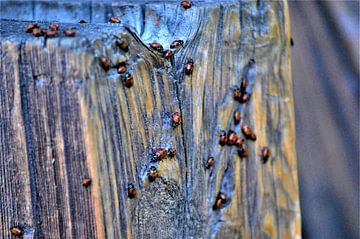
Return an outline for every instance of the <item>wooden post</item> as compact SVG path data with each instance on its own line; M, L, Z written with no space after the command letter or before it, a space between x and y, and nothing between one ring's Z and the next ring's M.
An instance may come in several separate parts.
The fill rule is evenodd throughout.
M18 225L25 238L300 238L300 216L295 146L293 100L290 73L290 25L286 1L246 1L248 2L196 3L189 9L183 9L178 2L146 4L105 5L113 8L113 13L123 13L124 23L60 23L59 35L54 38L35 37L23 31L29 22L1 20L0 56L1 60L0 103L0 231L2 238L11 238L10 228ZM221 130L233 130L240 138L244 137L240 127L246 123L257 135L256 141L247 140L243 143L248 151L248 158L239 158L237 146L220 146L219 139ZM167 50L174 39L184 40L184 44L174 51L174 56L168 59L147 44L151 42L160 42ZM233 89L240 85L242 76L248 79L246 91L251 97L245 104L234 100ZM152 162L154 149L176 147L176 157L167 156L158 162ZM125 74L118 74L117 66L124 62L135 83L129 88L124 85ZM172 119L173 112L181 112L182 124L174 129ZM268 146L272 154L267 163L262 163L262 148ZM186 75L183 68L190 58L195 62L192 74ZM159 176L152 182L147 178L150 166L155 166ZM135 198L128 198L127 185L133 183L138 193ZM218 208L213 208L220 191L228 197ZM110 59L110 70L105 71L100 62L101 55ZM115 42L121 38L129 43L129 51L122 50ZM76 37L65 37L62 31L68 28L76 29ZM241 113L241 122L235 125L233 115L236 110ZM216 163L210 168L206 167L207 157L214 157ZM86 178L92 179L90 187L84 187L81 181ZM47 27L49 22L39 22L40 27Z

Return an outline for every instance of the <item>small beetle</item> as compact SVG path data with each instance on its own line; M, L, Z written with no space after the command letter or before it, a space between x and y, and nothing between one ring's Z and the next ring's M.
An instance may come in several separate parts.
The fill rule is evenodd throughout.
M25 29L25 32L30 33L34 30L32 29L39 28L39 26L35 23L29 23Z
M227 144L230 145L234 145L236 142L238 138L237 139L237 135L234 131L230 130L228 131Z
M129 48L127 47L129 46L127 41L124 39L119 39L116 41L116 45L122 50L126 52L127 52Z
M227 140L227 136L226 131L222 130L220 133L219 144L223 146L226 144L228 139Z
M136 189L133 183L129 183L127 189L128 197L131 199L135 197L137 193L136 190Z
M65 36L72 37L74 37L76 35L76 31L72 29L68 29L64 30L64 32Z
M163 47L160 43L154 42L149 44L151 48L152 48L157 51L162 51L163 49Z
M234 120L235 124L238 124L240 122L241 118L241 113L239 111L235 111L234 114Z
M251 65L255 64L255 59L251 58L249 61L250 66Z
M59 24L57 23L51 23L49 27L51 30L57 31L59 28Z
M125 75L124 82L126 87L128 88L132 87L134 82L133 77L130 73L126 73Z
M127 71L126 64L123 62L121 62L118 66L117 71L119 74L123 74Z
M213 158L212 156L208 158L205 165L206 168L209 169L214 165L215 161L214 156Z
M235 141L235 146L240 147L243 145L244 139L237 138L236 143Z
M82 23L87 23L87 21L83 19L82 19L78 22L80 23L84 24Z
M189 59L185 65L185 71L186 75L191 75L193 73L194 63L192 59Z
M170 157L174 157L175 156L177 152L175 148L174 147L170 147L168 150L168 152L167 152Z
M240 89L240 87L235 87L233 91L233 96L235 100L240 101L242 97L242 93Z
M251 138L252 131L251 129L248 125L244 124L242 126L242 131L246 138Z
M102 68L106 71L108 71L110 68L110 63L109 59L103 56L100 57L100 61Z
M114 23L121 23L121 19L118 17L111 17L109 20L109 22Z
M245 93L245 91L248 85L248 81L246 77L242 77L241 81L240 90L241 92Z
M271 154L270 153L270 149L268 147L264 147L262 150L262 155L263 163L265 164L268 160Z
M169 50L165 50L163 54L165 55L163 56L167 59L170 59L173 55L173 51Z
M294 46L294 41L292 37L290 39L290 45L293 46Z
M216 198L215 204L213 206L213 210L216 210L221 209L222 205L227 202L227 197L225 193L219 192L219 193Z
M151 180L151 182L155 180L158 176L158 174L157 170L155 166L151 166L148 172L148 178L150 182Z
M49 29L47 30L46 31L46 37L51 38L57 36L57 31L55 30Z
M248 157L248 150L246 149L242 146L240 146L238 151L238 155L242 158L244 158Z
M173 49L183 45L184 42L181 40L175 40L170 44L170 48Z
M43 35L43 31L39 28L34 28L32 31L33 36L38 37L42 36Z
M191 8L192 4L190 0L184 0L181 2L181 6L185 9L187 9Z
M223 203L226 203L227 201L227 197L225 193L219 192L218 197L218 198L222 200Z
M167 150L163 148L158 148L154 151L153 156L151 161L155 162L163 159L167 156Z
M90 186L92 181L91 180L90 178L86 178L82 180L82 184L85 188L86 187Z
M175 128L179 126L182 122L182 118L180 113L178 112L174 112L172 116L172 126Z
M23 233L21 228L20 228L16 226L12 227L10 229L11 234L15 237L19 237L22 236Z

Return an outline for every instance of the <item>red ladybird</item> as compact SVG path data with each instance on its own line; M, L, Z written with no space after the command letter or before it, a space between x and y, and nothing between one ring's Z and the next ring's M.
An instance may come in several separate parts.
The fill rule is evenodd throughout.
M184 0L181 2L181 6L185 9L187 9L191 8L192 4L190 0Z
M175 40L170 44L170 48L173 49L183 45L183 41L181 40Z
M178 112L174 112L172 118L172 126L175 128L179 126L182 122L182 118L180 113Z
M149 44L151 48L152 48L157 51L162 51L163 49L163 47L160 43L154 42Z
M118 17L111 17L109 20L109 22L114 23L121 23L121 19Z
M152 161L158 161L164 159L167 155L167 150L163 148L159 148L154 151Z
M229 129L227 140L228 145L234 145L236 142L238 138L237 139L237 135L234 131L230 130Z

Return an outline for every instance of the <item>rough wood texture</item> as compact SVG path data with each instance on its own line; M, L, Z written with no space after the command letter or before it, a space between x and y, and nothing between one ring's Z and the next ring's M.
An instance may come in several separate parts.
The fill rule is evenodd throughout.
M77 31L77 38L60 37L52 39L36 38L22 31L28 23L13 21L1 21L0 144L0 172L1 236L10 238L9 228L14 225L22 226L26 238L300 238L300 216L297 179L292 91L289 61L290 34L287 4L281 1L271 2L256 1L235 3L200 3L185 11L177 4L136 4L112 8L124 13L125 24L61 24L61 30L73 26ZM245 141L250 153L248 159L239 159L235 147L218 145L219 131L232 129L241 135L240 125L245 122L257 133L257 141ZM131 89L124 86L115 67L106 72L100 67L98 59L101 54L109 57L113 66L125 59L134 79L134 85ZM172 60L167 60L146 46L148 42L157 41L167 47L173 39L183 39L185 43ZM232 98L232 87L239 85L241 76L248 76L251 98L248 104L239 104ZM176 158L168 157L159 163L150 163L151 149L174 146L177 150ZM226 193L229 199L222 209L214 211L212 207L219 191ZM171 114L179 110L183 116L183 125L175 129L171 126ZM193 76L185 76L182 68L189 57L195 61ZM117 48L115 41L119 36L128 40L130 49L127 54ZM262 146L269 146L273 155L266 165L261 162L261 150ZM146 174L151 165L156 165L160 176L153 182L148 181ZM128 200L126 188L131 181L139 191L136 198ZM234 125L232 114L236 110L242 111L243 118L240 124ZM215 156L215 167L206 170L204 163L209 156ZM92 179L92 187L84 188L80 183L85 176ZM249 59L256 59L256 64L249 64Z

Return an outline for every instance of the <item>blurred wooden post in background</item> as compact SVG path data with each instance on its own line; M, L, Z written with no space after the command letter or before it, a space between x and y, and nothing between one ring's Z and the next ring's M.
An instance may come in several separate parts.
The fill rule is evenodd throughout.
M2 238L10 238L10 228L18 225L26 238L300 238L300 213L296 164L292 86L290 75L290 25L286 1L208 2L194 4L192 8L185 10L177 2L155 3L140 1L125 4L91 3L9 2L2 2L2 16L18 20L1 20L0 143L0 231ZM233 130L240 136L242 123L248 124L258 136L256 141L247 140L245 144L249 152L248 158L239 158L236 147L218 145L220 130ZM59 36L54 38L35 37L24 31L30 14L33 20L52 20L60 23ZM158 42L167 48L174 39L183 39L184 45L175 51L175 56L168 60L147 45L151 42ZM233 99L233 90L243 76L248 77L251 97L249 103L241 104ZM155 163L150 162L152 149L176 147L177 155ZM132 88L126 88L115 66L124 61L135 82ZM212 208L219 192L224 192L229 200L218 211ZM150 183L146 176L150 166L156 166L160 177ZM175 111L181 112L183 124L173 129L171 117ZM182 68L190 57L194 62L194 72L187 77ZM267 145L271 151L270 161L263 165L261 158L261 149ZM99 64L99 56L109 57L112 68L106 72ZM126 190L128 183L133 183L138 191L136 198L128 199ZM129 52L122 51L115 43L119 37L129 42ZM77 33L75 38L64 37L62 30L73 27ZM104 23L109 16L121 16L122 24ZM241 124L234 125L233 112L240 111L242 116ZM215 157L215 165L208 170L204 162L211 156ZM89 188L82 187L82 179L90 177L93 182ZM87 24L76 23L82 18L89 20ZM40 26L47 27L50 22L39 22ZM28 4L32 8L26 13ZM57 17L60 13L65 19Z

